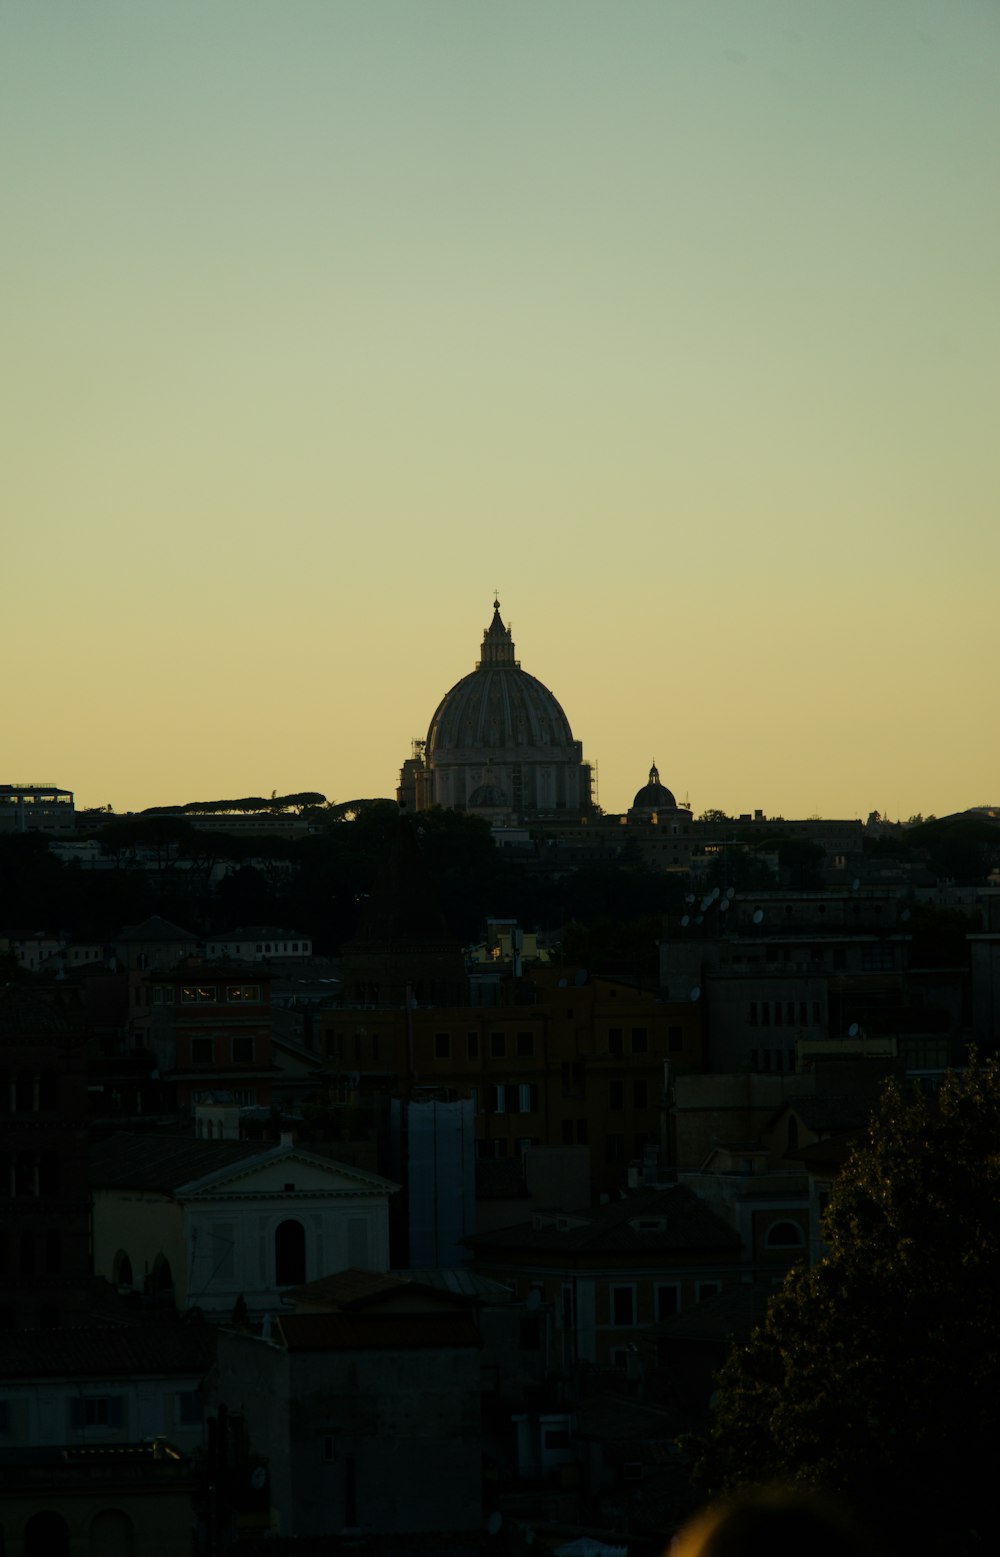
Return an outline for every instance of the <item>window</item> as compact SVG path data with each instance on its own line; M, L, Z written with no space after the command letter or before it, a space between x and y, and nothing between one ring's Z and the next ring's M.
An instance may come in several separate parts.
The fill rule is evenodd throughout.
M718 1295L721 1291L721 1282L717 1281L701 1281L696 1284L696 1301L700 1303L711 1297Z
M619 1079L611 1079L608 1085L608 1106L611 1111L620 1111L623 1107L623 1082Z
M588 1122L585 1118L576 1120L576 1136L577 1144L587 1144L588 1140Z
M761 1006L761 1023L766 1026L770 1026L770 1002L764 1001Z
M574 1121L571 1119L563 1119L561 1125L561 1132L562 1144L566 1145L570 1145L574 1144Z
M124 1422L124 1399L120 1396L71 1396L69 1403L70 1427L75 1431L90 1428L121 1428Z
M631 1030L631 1048L633 1054L647 1052L648 1044L648 1036L646 1027L636 1027Z
M621 1028L614 1028L609 1030L608 1036L609 1050L612 1055L619 1055L623 1054L623 1036Z
M862 947L861 958L862 971L868 972L879 971L892 971L894 964L893 947L888 944L877 944Z
M200 1394L195 1390L178 1392L176 1399L177 1405L177 1423L181 1426L198 1426L204 1421L204 1403Z
M624 1147L624 1135L619 1133L607 1134L605 1141L605 1160L609 1163L620 1163L624 1161L625 1154Z
M501 1032L493 1032L490 1036L490 1052L493 1057L504 1057L506 1053L506 1035Z
M247 984L232 984L226 986L225 995L226 1002L251 1003L260 1002L260 986Z
M193 1065L212 1065L214 1057L214 1041L210 1038L194 1038L191 1042L191 1060Z
M467 1035L467 1055L469 1059L473 1059L478 1058L479 1052L479 1045L478 1034L470 1031Z
M655 1292L655 1303L656 1319L661 1322L680 1311L680 1287L678 1283L656 1285Z
M532 1113L537 1111L538 1103L538 1084L502 1084L488 1088L488 1112L506 1114Z
M635 1289L630 1286L614 1286L611 1290L611 1316L612 1322L617 1328L635 1325Z
M681 1026L677 1025L670 1025L668 1028L668 1051L675 1052L683 1049L683 1030Z
M613 1368L617 1371L626 1372L628 1364L628 1352L627 1348L621 1347L616 1347L611 1349L611 1363Z
M214 985L182 985L181 992L181 1003L211 1003L216 1001L217 991Z
M518 1056L525 1057L533 1056L534 1052L534 1034L531 1032L518 1032L516 1036L516 1046Z
M450 1046L450 1034L440 1032L435 1034L435 1058L438 1060L446 1060L450 1058L451 1049Z
M332 1434L324 1434L320 1436L320 1458L323 1463L332 1463L336 1461L336 1437Z
M552 1428L543 1430L544 1446L547 1449L567 1448L570 1444L570 1434L568 1428Z
M757 1025L758 1019L758 1006L756 1001L751 1001L749 1005L748 1020L748 1025Z
M645 1079L635 1079L633 1083L633 1104L636 1109L644 1109L648 1106L647 1099L647 1083Z
M233 1062L239 1064L253 1063L254 1057L254 1040L252 1036L234 1036L232 1043L232 1054Z

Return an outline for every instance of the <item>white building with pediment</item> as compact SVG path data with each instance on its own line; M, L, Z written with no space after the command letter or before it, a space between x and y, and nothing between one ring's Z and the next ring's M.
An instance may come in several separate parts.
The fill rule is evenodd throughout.
M322 1145L297 1146L288 1135L278 1144L121 1133L95 1145L91 1158L94 1269L122 1290L133 1289L182 1309L200 1308L211 1318L228 1318L241 1295L252 1315L277 1310L287 1289L351 1267L382 1273L389 1268L388 1198L400 1187L384 1178L336 1161Z

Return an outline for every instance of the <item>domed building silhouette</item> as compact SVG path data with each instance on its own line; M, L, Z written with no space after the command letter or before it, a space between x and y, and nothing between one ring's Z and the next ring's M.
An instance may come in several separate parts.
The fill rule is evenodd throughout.
M679 809L673 793L661 783L658 770L654 762L650 769L647 783L636 794L627 814L629 822L636 821L656 821L660 812L674 812Z
M415 742L413 755L402 767L398 797L401 807L422 811L434 805L477 812L493 820L589 813L592 809L592 774L559 701L544 684L522 669L516 658L510 627L501 618L499 600L495 600L492 620L484 633L480 657L474 669L445 694L431 718L426 740Z

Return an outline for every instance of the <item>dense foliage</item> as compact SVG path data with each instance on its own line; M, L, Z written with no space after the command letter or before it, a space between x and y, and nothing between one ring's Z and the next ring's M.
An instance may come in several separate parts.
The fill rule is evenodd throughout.
M823 1487L851 1501L886 1548L970 1553L988 1547L995 1518L995 1477L1000 1447L1000 1068L996 1061L946 1078L937 1097L908 1097L891 1085L864 1147L856 1151L844 1169L824 1221L827 1254L815 1267L791 1274L747 1346L735 1351L721 1374L715 1426L699 1467L700 1478L713 1493L778 1478Z
M155 913L199 935L217 934L245 924L277 925L309 934L318 952L334 955L357 930L366 903L382 876L401 828L411 831L428 903L442 910L449 935L467 945L481 937L486 916L515 917L525 929L558 930L572 921L577 927L606 926L579 954L590 971L655 970L655 936L647 921L679 903L680 879L646 870L639 859L598 867L548 869L509 862L481 818L439 808L405 817L390 800L355 800L309 813L314 829L300 838L255 832L249 835L195 827L190 819L198 807L120 818L94 812L88 834L101 850L100 869L60 860L41 833L0 838L0 925L8 933L62 932L80 940L108 941L122 928Z

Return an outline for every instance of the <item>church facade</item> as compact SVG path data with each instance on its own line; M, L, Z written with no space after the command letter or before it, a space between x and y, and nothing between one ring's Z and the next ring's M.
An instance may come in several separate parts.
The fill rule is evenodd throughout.
M425 740L415 742L412 756L402 765L398 803L407 810L422 810L436 805L480 814L492 822L590 814L593 810L591 768L558 700L544 684L523 670L516 656L511 630L501 619L499 601L495 600L492 620L484 633L480 656L473 671L459 681L446 693L432 716Z

